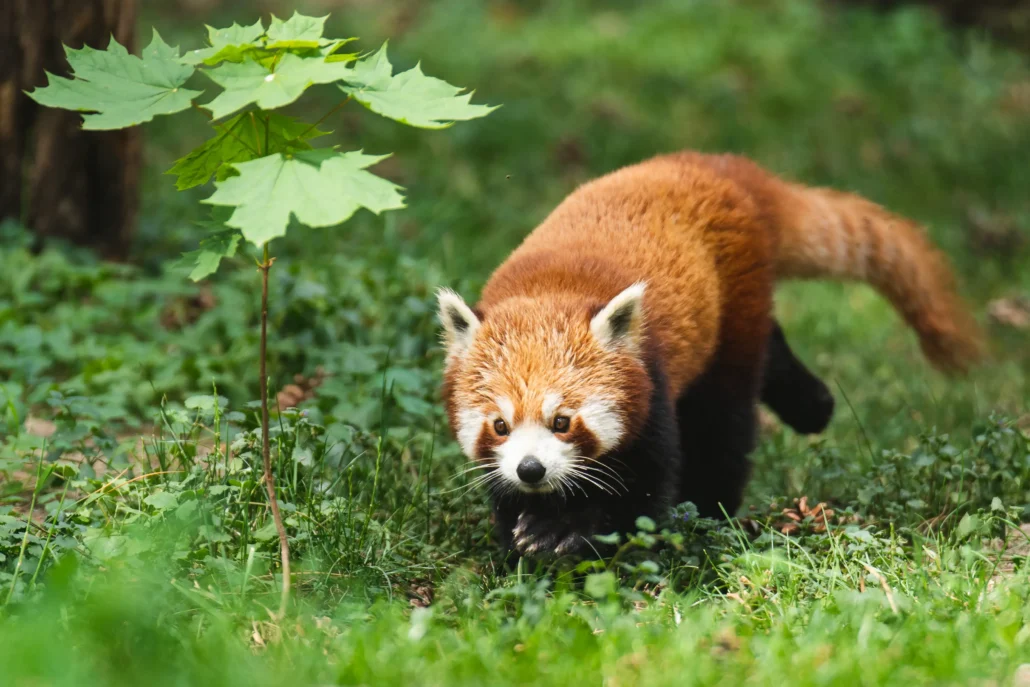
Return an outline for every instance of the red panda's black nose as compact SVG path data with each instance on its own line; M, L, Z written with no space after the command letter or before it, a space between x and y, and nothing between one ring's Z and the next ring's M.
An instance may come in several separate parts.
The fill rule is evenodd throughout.
M516 472L519 478L524 482L529 484L533 484L542 480L546 472L546 468L533 456L525 456L516 468Z

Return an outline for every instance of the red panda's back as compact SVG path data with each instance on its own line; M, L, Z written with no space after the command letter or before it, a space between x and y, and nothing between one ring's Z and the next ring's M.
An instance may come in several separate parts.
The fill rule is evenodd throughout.
M709 364L720 340L728 340L721 354L749 359L761 355L767 331L773 281L771 232L759 222L760 214L749 193L702 162L710 158L688 155L661 157L617 171L580 187L552 212L496 271L485 288L479 306L487 314L491 305L513 296L556 295L601 305L635 281L647 282L646 304L648 325L658 342L674 397ZM759 340L753 347L746 340Z

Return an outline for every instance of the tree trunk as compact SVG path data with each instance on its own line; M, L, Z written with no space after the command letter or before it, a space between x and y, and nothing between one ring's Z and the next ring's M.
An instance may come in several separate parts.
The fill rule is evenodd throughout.
M136 47L137 0L0 0L0 219L12 218L23 221L40 239L61 238L92 248L105 258L119 260L127 257L137 220L139 181L142 149L139 129L107 132L82 131L78 113L40 107L23 93L46 83L45 70L66 77L70 71L61 46L105 48L112 35L132 52Z

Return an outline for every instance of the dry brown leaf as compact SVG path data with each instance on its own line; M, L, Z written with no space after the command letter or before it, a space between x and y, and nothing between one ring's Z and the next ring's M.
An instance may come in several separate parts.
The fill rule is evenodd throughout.
M434 589L430 582L414 582L408 589L409 605L412 607L424 608L429 606L432 602L434 597Z
M803 496L794 500L794 506L782 509L781 515L791 522L780 523L777 527L782 534L793 534L800 531L799 523L810 520L812 531L818 533L825 533L828 523L844 524L855 520L853 516L848 518L838 518L833 510L824 502L819 502L813 507L809 507L809 500L807 496Z
M299 374L294 375L293 383L285 385L277 394L277 403L280 410L296 407L301 403L314 397L315 391L323 382L327 375L320 365L313 376L309 377Z
M995 323L1021 330L1030 329L1030 299L1023 297L1003 298L992 301L988 304L988 315Z

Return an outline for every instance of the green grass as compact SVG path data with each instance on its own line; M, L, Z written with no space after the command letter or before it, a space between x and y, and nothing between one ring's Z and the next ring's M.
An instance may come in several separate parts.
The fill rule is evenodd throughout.
M477 88L477 101L504 104L491 117L443 132L416 132L348 110L326 124L344 147L397 153L378 170L408 187L410 208L381 220L365 214L339 230L290 232L272 274L270 365L274 388L326 372L313 398L273 420L274 458L295 559L296 604L288 618L277 621L277 546L260 479L255 413L258 275L246 255L208 284L194 285L169 265L197 240L198 196L174 193L162 172L202 134L156 122L149 130L145 205L134 266L103 265L79 251L56 246L34 256L24 229L0 227L0 641L4 685L557 684L1009 684L1030 655L1030 586L1024 523L1030 521L1030 354L1025 331L988 324L995 359L963 381L934 374L891 308L866 287L791 283L779 291L777 310L795 350L833 387L839 406L831 429L816 440L769 428L757 452L747 520L726 525L673 517L627 542L616 560L566 569L501 570L484 494L464 489L461 453L449 437L437 398L440 363L432 293L442 283L471 296L517 240L581 181L652 154L683 148L741 152L794 179L855 190L921 221L952 257L978 318L992 299L1030 294L1030 107L1024 95L1030 74L1025 58L971 36L950 33L923 11L879 15L831 10L811 0L619 3L442 1L430 3L349 3L332 20L369 49L388 36L399 66L423 55L427 72ZM188 48L198 37L170 4L147 3L145 20ZM782 511L802 496L831 505L833 517L806 519L788 536ZM245 3L225 3L223 20L254 20ZM319 2L297 7L319 15Z

